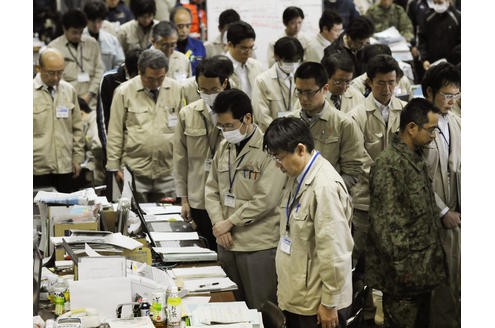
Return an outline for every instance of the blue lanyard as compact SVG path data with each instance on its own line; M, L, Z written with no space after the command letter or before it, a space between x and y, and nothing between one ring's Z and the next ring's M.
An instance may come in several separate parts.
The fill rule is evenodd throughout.
M290 214L294 205L297 196L303 181L306 175L312 166L314 162L320 153L319 150L312 159L309 165L306 170L305 170L301 179L298 184L293 198L289 206L290 194L287 200L286 213L287 220L286 227L286 231L290 231L290 224L289 222L290 218Z

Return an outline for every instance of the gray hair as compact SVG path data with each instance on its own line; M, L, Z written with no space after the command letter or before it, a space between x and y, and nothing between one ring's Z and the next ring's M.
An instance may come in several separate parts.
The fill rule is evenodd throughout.
M138 61L138 68L140 73L144 73L147 68L156 69L160 69L165 68L168 72L169 63L167 57L160 50L154 49L146 49L140 54Z
M152 40L157 41L159 40L159 38L171 36L174 33L178 34L177 26L173 23L168 21L160 21L160 22L156 24L152 27L151 36Z

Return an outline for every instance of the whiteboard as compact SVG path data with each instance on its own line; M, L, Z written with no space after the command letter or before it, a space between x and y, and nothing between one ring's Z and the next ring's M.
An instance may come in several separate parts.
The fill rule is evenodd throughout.
M213 0L208 2L207 7L208 27L208 39L212 40L220 34L218 30L218 18L221 12L227 9L233 9L238 12L242 20L248 23L252 26L256 33L255 52L256 58L267 68L267 49L269 42L274 41L282 35L285 28L282 21L282 14L286 7L291 6L297 6L303 10L305 17L303 22L301 31L311 39L319 32L318 22L322 12L322 0Z

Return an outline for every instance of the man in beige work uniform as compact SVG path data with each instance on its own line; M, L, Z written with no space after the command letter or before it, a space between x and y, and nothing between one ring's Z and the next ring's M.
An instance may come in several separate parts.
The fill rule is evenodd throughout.
M60 192L72 192L72 176L78 177L80 170L80 165L84 157L82 133L82 124L76 91L70 84L62 80L62 76L64 69L64 57L57 49L48 48L40 53L38 72L33 81L33 187L53 186Z
M262 149L263 134L253 122L252 107L248 96L240 90L232 89L221 92L215 99L213 110L218 114L217 125L222 131L224 139L215 154L205 188L205 205L213 225L213 232L218 244L218 260L227 274L240 288L234 292L237 300L245 300L249 308L260 308L263 303L268 300L276 303L276 290L277 280L275 270L275 258L276 248L279 237L278 233L279 217L278 209L282 188L286 179L275 167L275 162Z
M196 80L197 86L195 92L199 92L200 99L184 107L180 112L174 138L174 174L177 196L181 198L182 210L182 216L187 221L194 220L199 234L208 240L209 248L216 250L217 246L216 239L213 235L211 221L205 208L204 193L206 179L210 170L213 157L223 137L216 125L216 115L212 109L215 98L222 91L228 88L228 79L233 70L232 63L223 56L215 56L201 61L196 68Z
M302 120L292 117L275 119L268 128L263 143L263 148L276 159L277 165L289 178L282 197L280 219L280 242L277 250L276 261L278 280L278 306L284 311L288 328L345 327L349 306L352 302L352 275L351 256L353 245L350 229L352 213L351 199L343 180L334 168L314 147L314 141L308 126Z
M134 180L139 197L138 201L153 202L160 200L163 196L170 196L174 194L174 186L172 174L173 136L177 121L177 116L182 104L181 86L175 81L166 77L168 62L166 57L161 51L154 49L147 49L141 54L138 61L139 75L125 82L116 89L113 97L107 142L107 170L115 172L117 180L123 180L122 167L126 164L134 174Z
M76 90L78 95L86 101L93 111L96 107L96 97L104 69L98 42L92 37L82 34L87 22L86 16L81 10L75 9L65 13L62 18L64 34L49 43L49 47L56 48L63 54L65 61L65 66L63 79L71 84Z

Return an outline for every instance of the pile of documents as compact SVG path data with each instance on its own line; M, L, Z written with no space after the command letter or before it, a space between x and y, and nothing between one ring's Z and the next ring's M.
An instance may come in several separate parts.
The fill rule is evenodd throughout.
M408 43L404 38L394 26L393 26L385 30L374 34L373 37L376 40L375 43L384 44L389 46L391 50L393 57L398 61L409 61L413 60L412 54L411 54Z
M168 271L168 275L176 280L176 285L180 286L189 293L202 293L214 291L220 291L237 290L237 285L227 277L223 269L219 266L201 266L203 267L177 268Z
M199 305L191 304L186 305L186 311L190 318L191 327L200 327L210 325L215 325L215 327L224 327L253 328L262 327L262 314L255 309L249 309L245 302L214 302L216 303L200 304Z

